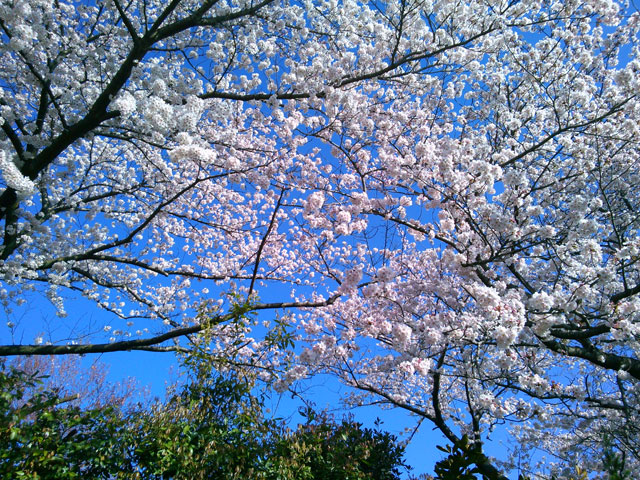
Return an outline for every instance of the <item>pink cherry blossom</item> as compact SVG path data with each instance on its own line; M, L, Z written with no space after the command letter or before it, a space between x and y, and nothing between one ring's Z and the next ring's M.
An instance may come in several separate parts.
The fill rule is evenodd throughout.
M4 238L0 252L0 301L7 314L11 338L24 338L47 322L59 336L45 343L0 345L0 355L81 353L139 349L163 351L187 350L197 344L224 368L256 368L260 377L282 391L315 372L330 373L357 392L355 403L376 402L407 410L429 422L454 443L466 433L478 448L478 469L489 478L504 478L512 467L560 477L575 465L600 476L606 438L634 472L640 468L640 436L634 421L640 410L640 158L639 42L640 16L613 0L488 2L390 0L381 2L191 1L106 2L5 0L0 5L0 218ZM516 441L499 462L489 459L485 445L497 429ZM74 306L88 303L104 312L105 324L87 323ZM56 323L25 300L33 295L48 301L61 319ZM537 465L532 451L549 452L555 460Z

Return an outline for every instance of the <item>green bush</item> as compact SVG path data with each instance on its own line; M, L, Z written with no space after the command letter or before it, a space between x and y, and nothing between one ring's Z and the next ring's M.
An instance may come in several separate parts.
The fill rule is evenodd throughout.
M401 471L403 449L390 434L366 428L350 419L337 422L328 416L307 412L307 423L293 430L288 429L283 421L267 418L264 413L263 402L252 393L250 384L241 383L229 376L216 374L209 368L197 368L190 381L178 389L164 402L158 402L146 408L138 407L125 411L120 405L89 408L68 405L71 398L60 398L55 392L40 389L43 379L36 374L28 374L0 363L0 479L121 479L230 480L397 480Z

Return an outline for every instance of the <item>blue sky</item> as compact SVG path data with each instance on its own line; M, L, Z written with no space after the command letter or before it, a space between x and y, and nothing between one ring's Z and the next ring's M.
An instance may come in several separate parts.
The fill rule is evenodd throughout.
M80 331L97 333L99 337L103 336L102 327L112 321L112 317L93 303L83 299L74 299L67 304L68 317L64 318L57 317L54 308L43 295L36 292L26 297L27 302L10 313L3 311L0 317L4 319L0 324L0 344L19 343L31 345L36 337L42 336L45 342L49 339L60 341L65 332ZM133 351L101 354L88 354L83 357L83 365L88 368L94 361L106 364L109 370L108 379L114 383L133 377L138 382L138 393L145 398L163 398L167 387L179 380L180 364L173 353ZM381 421L380 429L396 434L400 439L407 439L406 428L413 429L417 423L417 419L398 409L390 410L372 406L348 410L342 407L340 399L348 390L336 380L325 375L309 379L304 385L304 397L315 404L318 410L327 410L339 418L350 413L366 427L374 428L377 418ZM419 429L413 434L405 452L406 463L413 468L412 474L432 473L433 465L444 455L434 447L448 443L426 420ZM266 406L274 416L288 419L292 426L305 420L297 413L303 402L289 393L279 394L272 392ZM7 321L15 324L13 331L7 327Z

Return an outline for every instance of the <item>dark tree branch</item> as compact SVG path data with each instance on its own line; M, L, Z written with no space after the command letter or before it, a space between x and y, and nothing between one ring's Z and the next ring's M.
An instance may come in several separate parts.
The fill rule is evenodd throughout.
M277 214L282 204L282 200L286 190L282 190L273 211L268 228L261 240L260 244L256 253L256 258L253 271L252 278L250 283L248 295L250 296L252 294L257 277L261 256L264 248L270 235L276 220Z
M80 345L4 345L0 346L0 356L31 355L65 355L74 354L105 353L119 351L147 350L168 340L179 338L202 331L206 327L202 325L196 325L194 326L174 329L166 333L149 338L108 343ZM228 314L221 317L216 317L221 322L234 317ZM216 323L220 322L211 322L211 324ZM165 351L164 347L161 351Z
M615 304L616 304L623 300L639 293L640 293L640 283L634 287L623 291L611 296L610 301Z
M139 42L140 38L137 33L133 25L128 17L127 17L125 9L121 5L119 0L113 0L120 17L128 31L134 43L135 44Z
M61 355L99 353L140 350L160 352L171 351L183 351L184 347L176 346L162 346L161 344L169 340L173 340L199 333L208 328L228 321L238 317L241 313L235 312L230 312L223 315L217 315L197 325L186 327L175 328L165 333L142 339L120 341L109 343L88 344L84 345L0 345L0 357L22 355ZM275 310L293 308L315 308L332 305L341 295L334 295L325 300L313 302L279 302L251 305L243 314L263 310Z
M552 351L559 354L582 359L600 367L610 370L617 371L626 371L637 380L640 380L640 363L637 359L621 355L613 354L602 351L593 346L584 347L570 346L555 340L547 339L539 339L543 344Z

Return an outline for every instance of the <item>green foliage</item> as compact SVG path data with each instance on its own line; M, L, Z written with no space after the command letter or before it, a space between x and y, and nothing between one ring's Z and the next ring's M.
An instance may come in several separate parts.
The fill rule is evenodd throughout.
M404 448L396 443L395 437L389 433L366 428L350 419L344 419L339 423L324 415L318 415L310 408L301 413L307 417L307 423L298 427L296 431L282 439L276 445L274 455L281 463L278 467L279 472L290 471L288 478L305 479L350 480L394 480L399 478L400 468L404 466L402 459Z
M207 479L225 479L258 478L253 476L258 461L264 454L260 438L273 434L274 426L262 417L260 404L250 394L247 386L223 377L214 377L204 382L193 383L186 386L164 404L154 406L139 422L135 456L142 478Z
M0 479L59 479L108 478L110 473L122 472L130 468L125 461L122 422L119 412L112 408L88 409L83 410L78 407L63 407L66 402L74 398L59 398L55 393L47 391L37 392L38 385L42 383L42 378L19 371L0 362Z
M476 480L479 478L486 479L486 477L475 477L481 474L476 465L483 462L485 456L479 452L469 440L468 436L464 435L459 441L452 445L442 446L437 446L437 448L449 456L435 464L434 471L436 475L435 480Z
M608 475L608 480L632 480L632 473L626 466L626 460L623 454L615 451L610 439L606 438L604 442L605 448L603 458L603 464Z
M192 380L164 404L156 406L139 424L141 441L136 447L136 460L143 478L208 479L303 480L395 480L399 478L403 450L390 434L363 428L360 424L345 419L340 424L325 415L317 415L310 409L306 414L308 422L294 431L288 430L283 422L265 417L262 400L251 393L251 385L211 372L211 363L204 363L205 357L193 353L188 359Z
M214 373L202 356L194 355L187 361L190 376L185 385L175 389L166 401L124 412L120 407L83 408L68 405L67 400L50 391L37 391L43 379L3 365L0 371L0 479L89 479L93 478L215 480L253 479L258 480L398 480L403 450L389 434L365 428L349 419L338 422L310 410L307 414L308 423L291 432L282 421L265 417L262 399L253 394L250 382L242 382L233 376Z

